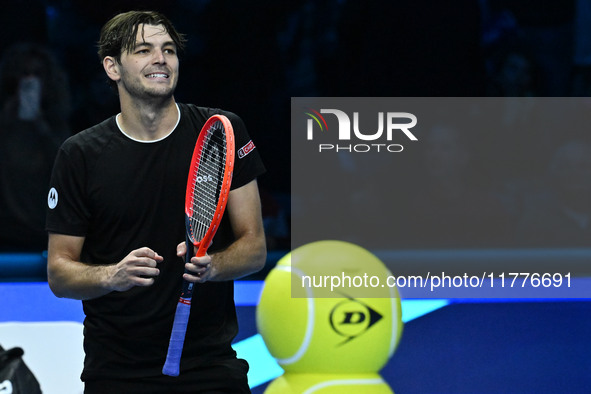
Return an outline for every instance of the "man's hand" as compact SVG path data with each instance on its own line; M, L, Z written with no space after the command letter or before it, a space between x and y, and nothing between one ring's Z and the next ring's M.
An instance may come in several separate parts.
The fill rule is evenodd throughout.
M154 282L154 278L158 276L160 271L157 267L158 263L163 262L163 257L149 248L145 247L131 251L122 261L110 267L108 280L110 289L117 291L125 291L137 286L151 286Z
M212 275L212 271L211 256L207 255L199 257L194 256L191 258L190 263L186 263L185 267L188 272L184 273L183 279L193 283L205 283ZM187 247L186 243L182 241L177 247L177 256L182 257L186 256ZM196 248L194 248L194 255L196 252Z

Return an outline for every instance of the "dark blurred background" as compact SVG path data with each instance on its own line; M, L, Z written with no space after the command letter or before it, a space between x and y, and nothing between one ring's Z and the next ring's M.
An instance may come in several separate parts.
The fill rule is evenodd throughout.
M95 50L100 28L115 13L135 9L155 9L167 15L181 32L188 34L189 44L181 59L181 77L176 96L178 101L231 110L243 118L268 167L268 173L259 179L270 250L289 250L290 200L290 96L373 96L550 97L588 96L591 90L591 0L378 0L256 1L233 0L155 1L12 0L2 2L0 48L0 251L43 251L47 244L43 229L48 178L57 148L64 139L119 112L117 97L111 92ZM551 184L561 184L557 177L572 175L563 185L589 178L587 132L581 132L553 158L524 164L522 175L528 179L554 177L540 196L551 195ZM439 130L426 139L433 147L430 161L441 170L437 161L465 166L469 158L461 150L476 152L488 141L470 137L471 146L454 131ZM591 213L588 200L579 197L591 190L589 183L583 181L564 198L575 200L563 219L583 232L575 246L589 246L588 223ZM497 219L508 220L515 229L531 214L527 207L501 199L490 203ZM426 191L432 187L442 192L442 210L457 218L457 195L440 187L442 176L434 174L432 185L422 184ZM433 238L396 246L423 247L435 246L472 247L487 246L457 237L450 243L434 234ZM498 186L507 189L503 179L490 185ZM465 213L466 220L475 219L473 213ZM537 236L527 244L536 246ZM500 242L497 246L515 246Z

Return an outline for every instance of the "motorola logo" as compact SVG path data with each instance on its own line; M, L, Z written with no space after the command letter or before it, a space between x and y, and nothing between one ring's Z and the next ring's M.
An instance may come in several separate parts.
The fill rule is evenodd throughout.
M47 202L48 202L48 206L50 209L54 209L57 206L58 202L58 193L56 189L52 187L49 192Z

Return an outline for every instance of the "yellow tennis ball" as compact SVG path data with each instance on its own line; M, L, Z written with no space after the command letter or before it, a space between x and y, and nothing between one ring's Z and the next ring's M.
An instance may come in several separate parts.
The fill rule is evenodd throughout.
M300 247L283 257L267 276L256 313L257 327L269 351L286 372L303 373L376 373L385 365L395 350L402 331L400 300L396 288L388 286L387 279L390 273L382 262L373 254L360 246L340 241L318 241ZM340 286L335 286L339 280Z
M265 390L265 394L300 394L304 393L325 394L356 394L360 393L371 394L394 394L389 385L382 379L380 375L374 373L370 374L316 374L294 373L287 373L272 381Z

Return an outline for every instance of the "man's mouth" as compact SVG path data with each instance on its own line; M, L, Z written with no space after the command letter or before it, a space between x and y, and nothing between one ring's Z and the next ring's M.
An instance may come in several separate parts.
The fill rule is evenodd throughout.
M165 73L151 73L146 75L147 78L169 78L169 75Z

